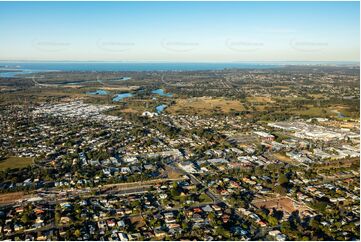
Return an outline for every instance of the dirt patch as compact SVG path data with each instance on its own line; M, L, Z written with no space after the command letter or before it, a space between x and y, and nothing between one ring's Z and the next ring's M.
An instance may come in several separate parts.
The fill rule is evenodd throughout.
M131 108L127 108L122 110L121 111L121 112L126 113L138 113L140 112Z
M13 203L18 200L24 199L24 192L12 192L14 193L10 193L0 194L0 204L8 204Z
M252 203L255 207L260 208L266 208L270 210L274 209L273 208L277 210L282 211L288 215L297 210L301 213L305 212L310 210L310 208L295 201L288 197L277 197L273 198L267 198L254 200Z
M172 167L166 166L165 171L166 169L167 177L170 179L177 179L182 177L182 174L178 172L174 169L170 168Z
M138 229L142 227L146 226L146 223L143 217L139 216L135 216L137 217L132 217L130 218L130 222L134 225L136 229Z

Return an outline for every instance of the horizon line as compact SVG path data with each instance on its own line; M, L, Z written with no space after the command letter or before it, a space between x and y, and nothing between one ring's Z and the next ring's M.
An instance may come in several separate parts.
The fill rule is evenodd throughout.
M269 60L259 61L251 60L229 61L184 61L162 60L108 60L0 60L0 62L52 62L56 63L57 62L80 63L88 62L97 63L212 63L216 64L237 63L284 63L291 62L298 63L296 62L311 63L359 63L360 65L360 60Z

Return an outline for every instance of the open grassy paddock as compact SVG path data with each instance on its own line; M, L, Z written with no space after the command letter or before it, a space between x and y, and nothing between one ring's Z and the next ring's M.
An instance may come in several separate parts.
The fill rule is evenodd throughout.
M221 98L211 98L203 97L201 98L179 99L176 100L176 104L171 106L167 108L167 112L174 114L176 113L195 114L201 114L205 115L214 113L215 112L227 113L240 111L244 111L245 109L241 102L234 100L228 100Z
M33 158L23 157L9 157L4 160L1 160L0 163L0 171L2 171L8 169L22 168L27 166L33 163Z

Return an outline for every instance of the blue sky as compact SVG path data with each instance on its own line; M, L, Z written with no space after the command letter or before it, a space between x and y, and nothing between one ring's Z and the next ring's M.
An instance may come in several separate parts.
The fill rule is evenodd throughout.
M85 61L205 61L219 62L240 61L359 61L359 2L0 2L0 60L62 60Z

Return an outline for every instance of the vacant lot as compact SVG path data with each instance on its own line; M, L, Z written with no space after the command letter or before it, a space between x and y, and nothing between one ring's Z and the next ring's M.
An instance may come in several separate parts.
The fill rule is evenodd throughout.
M134 217L132 217L131 216L130 221L134 227L138 229L142 227L146 226L146 223L144 219L142 218L144 217L138 216Z
M260 208L264 207L265 208L270 209L270 210L274 208L277 210L283 211L284 213L289 214L297 210L302 214L303 211L309 210L311 209L303 205L296 202L290 198L285 196L283 197L267 198L254 200L252 203L255 207Z
M228 100L221 98L211 98L201 97L203 98L180 99L176 100L176 104L171 106L166 109L168 113L189 114L204 114L202 115L211 114L216 112L225 113L243 111L245 110L243 105L239 101L233 100Z
M8 169L21 168L25 167L29 165L33 162L33 158L21 157L10 157L6 159L1 161L0 162L0 171Z
M170 166L166 166L165 170L166 170L167 175L169 179L178 179L182 177L182 174L178 172L174 169L173 170Z
M24 198L24 192L14 192L10 193L0 194L0 204L8 204L15 203L15 201L19 200Z
M273 198L269 199L269 198L254 200L252 203L255 207L260 208L264 207L268 209L270 209L275 208L275 209L283 211L290 214L291 213L296 210L297 210L294 206L294 204L292 200L287 197L281 197L277 198Z

